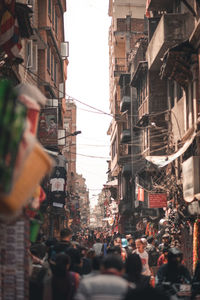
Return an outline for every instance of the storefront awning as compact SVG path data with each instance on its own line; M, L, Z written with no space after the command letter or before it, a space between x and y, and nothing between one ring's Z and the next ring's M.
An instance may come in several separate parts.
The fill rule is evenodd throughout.
M155 165L159 168L163 167L167 165L176 159L184 153L192 143L196 135L196 132L193 132L192 136L190 137L178 151L173 154L169 155L161 156L147 156L146 159L147 160Z

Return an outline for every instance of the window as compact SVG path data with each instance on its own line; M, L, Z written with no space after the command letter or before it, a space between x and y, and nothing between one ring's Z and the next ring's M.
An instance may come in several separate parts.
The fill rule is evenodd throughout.
M174 106L174 81L170 80L168 80L168 92L169 102L170 108L171 110Z
M112 144L112 158L113 160L117 152L117 149L116 136Z
M181 1L179 0L175 0L174 5L174 13L181 13Z
M58 30L58 17L56 11L55 12L55 32L57 36Z
M50 47L48 43L47 48L47 68L50 73Z
M147 148L148 149L149 144L148 141L149 137L149 133L148 128L145 128L144 130L143 137L144 141L143 139L143 150L144 152Z
M51 74L51 78L53 81L54 75L53 77L53 72L54 58L52 51L51 54L51 72L50 70Z
M54 7L55 9L54 4L54 3L52 1L52 23L54 28L54 12L55 14Z
M38 47L36 43L33 43L32 52L32 71L37 72L38 70Z
M51 19L51 17L52 3L52 1L50 0L48 0L48 14Z
M33 47L32 44L32 40L27 40L26 45L26 66L27 68L31 68L33 63L32 58L33 58L32 51Z
M57 63L55 57L54 58L54 82L56 85L57 77Z
M177 83L177 101L179 101L183 96L183 91L181 86Z
M143 77L141 77L140 81L139 81L137 89L137 94L138 104L140 107L145 100L147 96L147 74L145 73Z

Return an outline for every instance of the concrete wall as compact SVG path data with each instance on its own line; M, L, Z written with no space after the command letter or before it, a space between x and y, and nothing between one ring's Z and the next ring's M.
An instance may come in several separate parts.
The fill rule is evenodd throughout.
M193 17L189 14L164 14L161 19L156 29L148 46L146 56L148 63L149 69L156 70L160 69L161 63L161 59L166 51L177 44L182 42L187 39L190 35L192 31Z
M174 142L176 142L182 138L184 134L184 98L183 96L178 102L176 102L172 110L171 118L172 124L172 129L174 140ZM181 138L180 136L181 133Z
M125 17L126 15L130 15L134 18L144 18L145 13L146 1L147 0L113 0L113 16L117 18Z

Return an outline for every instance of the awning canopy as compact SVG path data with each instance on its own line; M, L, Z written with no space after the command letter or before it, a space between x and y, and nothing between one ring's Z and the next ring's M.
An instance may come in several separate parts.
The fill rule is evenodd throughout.
M155 165L159 168L163 167L167 165L182 155L188 148L192 143L196 135L196 132L193 132L192 136L190 137L178 151L173 154L169 155L161 156L147 156L146 159L147 160Z

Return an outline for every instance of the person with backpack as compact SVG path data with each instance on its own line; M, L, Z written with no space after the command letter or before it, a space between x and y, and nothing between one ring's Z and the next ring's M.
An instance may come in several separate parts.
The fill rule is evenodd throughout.
M156 248L154 244L155 242L155 241L154 237L150 236L147 239L148 244L147 245L146 250L149 256L149 261L148 259L150 269L151 269L154 276L155 276L158 268L157 266L157 262L159 257L159 252Z
M37 299L38 300L42 300L43 298L44 283L45 281L51 274L50 268L47 259L46 260L47 255L46 248L45 244L41 243L35 243L31 245L29 252L31 260L31 273L29 279L29 300L33 300Z
M54 261L55 259L56 254L61 253L59 252L64 252L66 253L68 249L69 248L73 247L73 245L71 241L73 232L72 232L70 228L65 228L61 230L60 235L60 240L55 243L50 247L49 254L49 258Z

